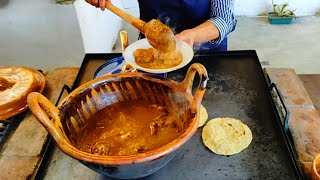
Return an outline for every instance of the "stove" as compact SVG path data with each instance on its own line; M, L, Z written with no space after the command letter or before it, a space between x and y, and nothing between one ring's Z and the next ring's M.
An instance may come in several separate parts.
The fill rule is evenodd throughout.
M201 52L195 56L191 63L201 63L206 67L209 77L207 88L202 104L206 107L209 115L209 119L220 117L229 117L239 119L249 126L253 134L253 138L252 142L248 148L238 154L230 156L220 156L213 153L204 146L201 138L202 128L199 128L193 137L181 148L176 156L173 160L160 170L144 179L254 179L304 179L302 171L298 164L297 156L294 150L292 141L290 137L290 132L287 126L289 114L282 102L281 94L277 89L275 84L269 83L268 78L264 73L257 55L255 51L230 51L226 52ZM93 79L96 71L100 67L108 61L121 56L121 53L112 53L108 54L86 54L77 77L74 85L71 90L88 81ZM59 158L54 160L47 158L43 163L38 174L45 176L45 174L53 174L48 166L53 163L58 163L64 161L70 161L70 158ZM178 82L182 81L190 65L173 72L168 73L167 77ZM56 156L57 151L46 151L45 156ZM100 175L94 173L89 173L88 178L93 178ZM74 170L70 172L70 177L74 177L77 175L72 173ZM101 177L104 179L112 179L107 177ZM198 82L196 77L194 85Z

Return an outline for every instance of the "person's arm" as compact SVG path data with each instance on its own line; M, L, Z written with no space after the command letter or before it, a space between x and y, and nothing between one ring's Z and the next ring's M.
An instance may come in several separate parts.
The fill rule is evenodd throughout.
M194 28L185 30L175 36L177 40L185 41L187 43L192 47L195 42L206 42L212 40L217 39L220 37L220 33L219 30L216 25L209 21L207 21Z
M236 23L232 10L232 0L211 0L211 6L210 19L205 22L194 28L186 30L175 36L178 40L182 40L188 43L192 47L195 42L205 42L209 41L214 44L218 44L231 32L235 29Z

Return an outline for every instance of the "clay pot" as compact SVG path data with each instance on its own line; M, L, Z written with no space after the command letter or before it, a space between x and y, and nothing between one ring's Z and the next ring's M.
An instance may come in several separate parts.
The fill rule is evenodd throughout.
M34 116L38 119L51 135L64 153L78 160L91 169L104 175L122 179L143 177L152 174L168 163L174 157L176 150L189 140L197 130L199 121L199 112L200 106L205 90L208 78L206 70L203 65L196 63L191 65L184 80L180 83L158 76L154 75L136 72L128 72L103 76L88 82L78 87L63 100L57 108L49 100L39 93L30 93L28 97L28 105ZM185 131L177 138L171 142L157 149L134 155L122 156L105 156L92 154L78 150L74 145L75 138L85 124L87 119L96 112L105 107L121 101L137 100L135 99L142 98L151 103L163 106L169 107L178 114L180 119L187 124ZM193 80L197 71L200 77L199 87L193 96L192 93Z

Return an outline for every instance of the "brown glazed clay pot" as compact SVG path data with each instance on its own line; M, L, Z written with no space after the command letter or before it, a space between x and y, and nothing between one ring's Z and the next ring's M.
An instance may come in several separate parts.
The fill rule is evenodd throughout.
M149 74L134 72L127 72L118 74L108 75L90 81L78 87L72 92L56 107L40 93L30 93L28 97L28 105L34 115L42 124L52 136L62 151L66 154L78 160L85 165L97 172L111 177L125 179L143 177L152 174L168 163L174 157L176 150L189 140L197 130L199 121L199 112L200 106L205 90L208 78L206 70L203 65L196 63L191 65L184 80L180 83L158 76ZM168 107L178 114L182 121L187 125L185 131L177 138L171 142L157 149L134 155L122 156L108 156L92 154L78 150L73 143L80 130L85 124L87 119L96 112L101 109L112 104L122 101L135 100L141 98L151 103ZM197 71L200 77L199 87L193 96L192 89L194 77Z

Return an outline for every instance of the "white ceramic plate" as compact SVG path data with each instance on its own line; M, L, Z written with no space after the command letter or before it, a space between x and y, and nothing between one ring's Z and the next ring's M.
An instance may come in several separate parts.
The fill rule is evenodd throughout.
M140 66L135 63L134 53L136 49L146 49L151 47L146 38L139 40L131 44L125 49L124 56L125 61L129 64L137 69L147 72L152 73L157 73L155 74L161 73L165 73L173 71L181 68L187 65L192 59L194 55L193 49L185 42L183 41L177 41L177 48L179 49L183 56L183 58L182 62L178 65L174 67L165 69L153 69L145 68Z

